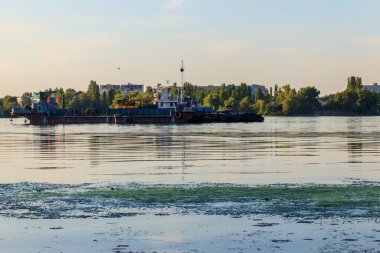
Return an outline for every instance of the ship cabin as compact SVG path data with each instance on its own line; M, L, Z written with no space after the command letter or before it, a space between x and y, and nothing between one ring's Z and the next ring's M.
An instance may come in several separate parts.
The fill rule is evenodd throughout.
M156 106L157 108L166 109L175 109L178 107L179 103L179 99L175 96L171 96L169 93L163 92L155 101Z
M206 107L201 104L198 100L191 98L185 98L182 103L182 104L179 109L186 112L203 112L210 113L214 111L215 110L211 107Z
M164 109L173 108L173 109L177 108L178 104L178 100L157 99L155 102L156 102L157 109L158 108L166 108Z
M31 101L31 107L32 111L42 113L58 110L59 106L58 105L58 98L56 98L54 93L48 92L36 92L38 93L33 93L33 95Z

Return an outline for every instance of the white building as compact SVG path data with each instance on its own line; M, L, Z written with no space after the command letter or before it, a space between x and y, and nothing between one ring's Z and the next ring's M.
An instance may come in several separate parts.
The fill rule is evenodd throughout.
M144 85L140 84L135 84L127 83L129 84L113 85L114 84L99 85L99 91L101 95L103 92L107 92L112 89L117 90L124 94L128 94L134 91L140 92L138 93L144 92Z
M159 97L164 94L168 94L168 97L172 92L172 91L174 88L174 86L165 86L160 83L159 83L154 87L152 87L153 94L155 97ZM180 94L182 87L178 86L176 87L177 91L177 95L176 93L173 97L176 97L176 100Z
M117 85L108 84L104 85L99 85L99 93L102 94L104 93L102 92L107 92L112 89L116 90L120 90L120 85Z
M379 87L378 83L375 83L371 85L363 85L363 88L369 91L373 92L380 93L380 85Z

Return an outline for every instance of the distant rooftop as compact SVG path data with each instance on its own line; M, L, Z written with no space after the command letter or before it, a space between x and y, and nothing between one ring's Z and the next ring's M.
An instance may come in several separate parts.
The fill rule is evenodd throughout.
M380 93L380 85L379 87L378 83L374 83L372 84L365 84L364 83L363 88L369 91Z

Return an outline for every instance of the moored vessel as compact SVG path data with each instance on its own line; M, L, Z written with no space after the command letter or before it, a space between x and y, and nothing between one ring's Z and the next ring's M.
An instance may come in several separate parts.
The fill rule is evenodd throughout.
M108 110L104 113L100 113L94 108L89 108L81 110L67 110L58 106L58 100L53 92L39 92L33 94L32 102L30 107L20 108L14 108L12 112L12 116L17 117L24 117L33 125L81 124L96 124L100 123L129 124L179 124L214 123L255 122L263 122L264 118L262 116L252 112L239 113L230 110L216 111L211 107L206 107L193 98L184 97L184 74L185 68L182 60L182 65L180 69L182 77L182 88L176 92L172 92L169 87L164 88L160 85L160 87L152 100L135 100L128 98L117 100L114 108Z
M38 92L33 95L31 107L21 108L14 108L12 112L12 117L25 117L31 125L46 125L69 124L98 124L102 123L117 124L185 124L208 123L213 123L254 122L263 122L264 118L260 115L251 112L243 113L239 113L227 110L225 111L216 111L211 107L204 107L196 100L189 98L181 99L181 96L171 96L167 93L163 93L153 101L134 101L136 100L121 101L115 108L106 110L106 113L101 114L94 108L89 108L81 110L59 109L57 100L53 92Z

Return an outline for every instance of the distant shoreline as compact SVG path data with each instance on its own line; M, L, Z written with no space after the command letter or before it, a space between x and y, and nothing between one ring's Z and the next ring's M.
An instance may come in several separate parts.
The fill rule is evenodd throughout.
M280 117L282 118L287 117L291 118L300 117L308 117L312 118L323 117L370 117L376 117L380 116L380 114L361 114L349 112L344 112L324 111L319 111L312 114L306 114L282 115L264 115L264 117ZM0 119L23 118L21 117L1 116L0 116Z

